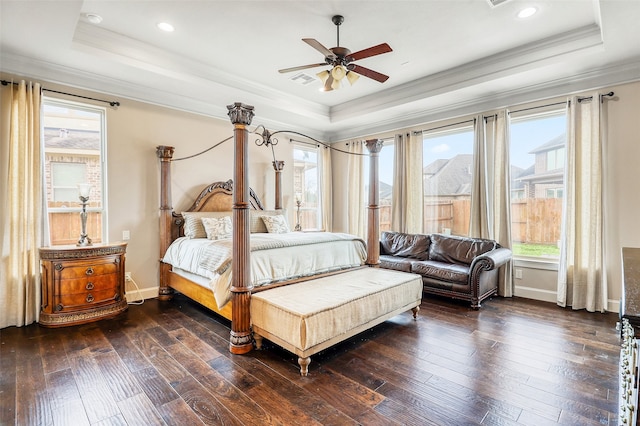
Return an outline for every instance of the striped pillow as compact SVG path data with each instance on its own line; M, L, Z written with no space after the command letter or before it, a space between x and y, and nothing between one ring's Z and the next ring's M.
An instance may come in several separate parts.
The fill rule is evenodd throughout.
M206 230L202 221L202 217L217 218L227 216L231 217L232 212L228 211L223 212L181 212L184 219L184 223L183 228L185 237L190 238L207 238Z

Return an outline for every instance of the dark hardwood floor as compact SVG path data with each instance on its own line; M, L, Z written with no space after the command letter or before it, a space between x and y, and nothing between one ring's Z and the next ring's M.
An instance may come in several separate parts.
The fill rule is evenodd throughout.
M465 304L425 296L416 322L408 312L313 357L308 378L300 376L296 357L266 342L264 350L236 356L228 352L229 324L179 295L171 303L149 300L112 319L81 326L49 330L38 325L0 329L0 425L146 425L165 424L188 425L206 424L227 425L352 425L613 425L617 424L619 335L615 328L618 314L593 314L562 309L553 304L518 298L487 300L479 312L471 310Z

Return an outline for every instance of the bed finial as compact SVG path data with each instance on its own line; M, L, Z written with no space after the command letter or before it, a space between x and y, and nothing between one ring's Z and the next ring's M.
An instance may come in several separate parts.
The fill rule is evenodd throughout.
M254 114L254 107L249 105L244 104L236 101L233 105L228 105L228 115L233 125L250 125Z

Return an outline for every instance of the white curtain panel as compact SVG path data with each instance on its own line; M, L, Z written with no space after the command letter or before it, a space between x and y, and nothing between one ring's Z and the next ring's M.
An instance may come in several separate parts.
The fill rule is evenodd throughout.
M407 233L423 233L423 207L424 203L423 186L422 141L421 137L412 136L410 132L403 134L396 134L394 140L394 176L392 194L392 230Z
M490 200L489 190L490 186L488 182L489 176L487 165L488 159L492 155L488 151L485 130L485 119L483 115L478 115L474 120L474 146L471 195L470 218L469 236L481 238L491 238L490 225L492 222L491 213L489 204Z
M331 154L331 148L324 146L320 146L320 167L321 173L320 182L321 222L320 227L327 232L331 232L333 228L333 217L332 213L333 209L332 198L332 177Z
M563 212L561 250L558 277L557 304L564 307L570 306L574 309L585 309L590 312L605 312L607 305L607 287L604 245L604 229L602 181L603 154L605 147L602 135L606 135L606 123L602 111L601 99L599 93L594 93L590 101L578 102L578 97L572 97L567 107L567 115L568 119L565 176L565 192Z
M365 194L363 170L363 163L364 159L363 152L363 141L353 141L348 144L348 152L350 153L348 161L348 232L366 240L365 209L364 198Z
M488 118L486 122L486 137L489 155L487 159L488 182L488 192L490 197L489 209L492 222L489 229L492 233L492 238L503 247L511 249L512 245L511 234L511 209L510 186L511 179L510 172L510 125L509 114L507 110L501 110L493 117ZM500 268L498 294L504 297L512 297L514 284L513 277L513 266L511 261Z
M510 188L509 127L509 115L507 110L502 110L492 116L486 117L480 116L476 117L474 129L474 164L472 190L470 236L474 237L492 239L505 248L511 248ZM505 297L513 297L513 264L509 262L500 269L498 294Z
M0 197L3 201L0 228L0 242L2 246L2 257L0 264L0 327L28 325L38 320L40 308L40 270L38 250L42 243L43 227L43 210L42 155L40 135L41 101L41 89L39 84L22 81L17 85L11 85L4 89L10 93L2 93L2 127L10 131L0 133L0 170L4 171L0 179Z

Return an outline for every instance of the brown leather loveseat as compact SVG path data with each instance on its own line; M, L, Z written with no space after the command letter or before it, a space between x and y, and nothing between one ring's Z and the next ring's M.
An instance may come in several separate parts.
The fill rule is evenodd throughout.
M380 241L380 267L420 274L424 285L424 292L470 301L472 308L477 309L483 300L497 293L498 279L498 269L512 258L512 252L492 240L437 234L407 234L387 231L382 233Z

